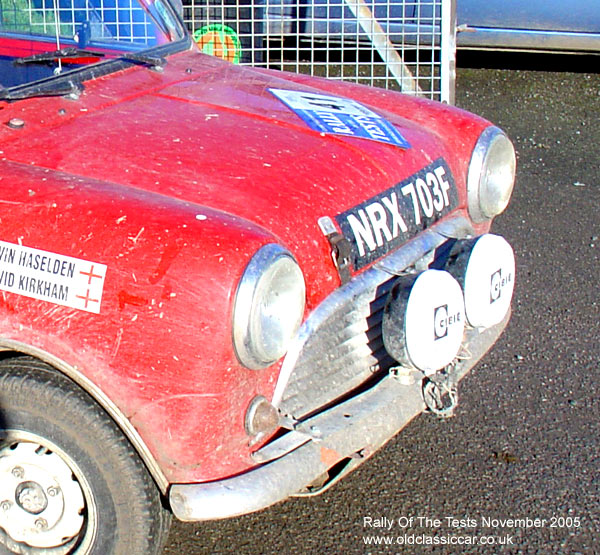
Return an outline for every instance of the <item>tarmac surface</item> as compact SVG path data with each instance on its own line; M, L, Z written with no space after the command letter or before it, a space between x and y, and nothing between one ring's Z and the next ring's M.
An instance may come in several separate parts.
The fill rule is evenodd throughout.
M457 105L486 117L507 131L518 152L518 181L509 210L496 220L493 230L509 239L517 255L517 282L511 323L497 345L460 385L460 405L456 417L444 421L422 414L364 465L320 497L293 499L256 514L219 522L196 524L174 523L164 554L290 554L495 553L592 554L600 550L600 400L598 382L600 374L599 309L600 207L600 57L526 57L515 55L498 64L522 69L464 68L458 70Z

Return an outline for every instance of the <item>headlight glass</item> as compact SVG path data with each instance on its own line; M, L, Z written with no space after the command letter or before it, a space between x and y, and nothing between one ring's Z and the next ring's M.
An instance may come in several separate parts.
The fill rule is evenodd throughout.
M478 223L486 221L503 212L510 200L514 184L516 165L516 158L513 145L506 135L499 129L495 127L489 127L484 130L477 143L473 152L469 167L467 180L468 198L468 207L471 218Z
M269 244L262 247L253 257L247 267L239 284L234 305L233 336L235 351L241 363L250 369L259 369L271 365L286 353L290 342L297 332L303 316L305 304L305 285L302 273L298 265L290 253L277 244Z

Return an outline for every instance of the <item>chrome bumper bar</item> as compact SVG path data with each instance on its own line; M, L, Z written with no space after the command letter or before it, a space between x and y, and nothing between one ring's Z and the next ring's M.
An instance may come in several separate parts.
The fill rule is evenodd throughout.
M422 391L422 374L414 373L399 378L390 374L369 389L303 422L302 427L307 433L291 432L267 445L256 454L269 460L278 449L284 454L269 462L238 476L214 482L195 484L175 484L170 488L169 499L172 511L177 518L184 521L202 521L233 517L260 510L299 493L341 461L348 461L341 474L345 474L363 462L425 409ZM508 323L510 312L501 323L480 332L472 329L467 345L471 357L458 363L452 371L457 381L465 375L491 347ZM296 448L289 452L290 434L304 437Z

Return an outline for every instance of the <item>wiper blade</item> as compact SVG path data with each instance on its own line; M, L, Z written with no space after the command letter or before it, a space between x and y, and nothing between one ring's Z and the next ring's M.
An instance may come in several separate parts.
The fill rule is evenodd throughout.
M17 58L13 60L13 64L20 65L31 63L39 63L58 59L79 58L93 58L104 57L106 53L72 47L68 47L52 51L40 53L25 57Z
M15 59L13 63L18 65L32 63L40 63L58 59L81 58L98 58L106 57L107 53L98 51L73 47L64 48L48 52L44 52L25 57ZM164 57L132 52L128 53L122 52L114 56L109 56L111 60L115 59L129 61L134 63L138 63L155 68L161 68L165 66L167 61Z
M22 87L17 89L5 88L0 89L0 100L18 100L40 96L65 96L71 94L80 95L83 90L83 85L68 81L57 86L56 84L41 86L28 86L24 88Z

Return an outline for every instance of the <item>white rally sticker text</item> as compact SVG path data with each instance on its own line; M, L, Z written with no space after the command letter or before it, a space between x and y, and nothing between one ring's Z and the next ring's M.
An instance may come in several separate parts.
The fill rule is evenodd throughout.
M60 305L98 314L100 309L107 265L6 242L0 241L0 290Z

